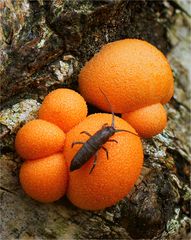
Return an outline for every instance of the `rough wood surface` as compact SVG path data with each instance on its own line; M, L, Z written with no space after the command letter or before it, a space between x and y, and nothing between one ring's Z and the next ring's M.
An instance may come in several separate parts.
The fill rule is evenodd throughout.
M189 234L191 223L189 216L189 203L191 199L191 191L189 187L190 150L189 142L190 106L190 80L191 74L189 64L191 60L189 54L190 42L189 33L190 19L187 12L188 6L180 1L124 1L120 0L96 1L79 1L59 0L45 1L41 0L35 1L24 0L20 1L7 0L0 2L1 18L0 43L1 53L0 57L1 61L0 73L2 108L0 119L1 125L1 170L0 174L1 192L1 239L8 239L185 239L189 239ZM89 58L99 50L101 46L108 42L125 38L140 38L151 42L166 54L173 69L175 80L175 94L172 100L166 106L168 113L168 126L162 133L151 139L143 141L145 157L144 167L141 175L132 192L125 198L113 207L97 212L84 211L75 207L65 198L53 204L42 204L35 201L26 196L20 186L18 179L18 171L22 162L16 154L13 143L16 132L23 123L35 118L42 99L50 90L62 86L77 88L76 79L80 69Z

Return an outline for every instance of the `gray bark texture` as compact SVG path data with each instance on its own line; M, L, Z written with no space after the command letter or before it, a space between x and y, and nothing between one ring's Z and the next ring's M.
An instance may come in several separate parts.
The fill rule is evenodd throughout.
M191 199L191 190L189 185L190 163L190 86L191 70L189 65L191 61L189 53L191 49L190 30L190 1L172 0L174 1L120 0L92 1L88 0L79 1L75 0L16 0L0 0L1 17L0 26L0 62L1 106L0 118L1 128L1 165L0 179L1 187L0 191L1 203L1 239L95 239L190 239L190 228L191 224L189 204ZM24 193L19 183L18 174L22 161L15 152L14 145L14 140L17 130L26 122L35 118L39 107L45 95L50 91L59 87L69 87L77 90L77 76L82 66L106 43L125 38L137 38L144 39L156 46L167 56L172 67L175 79L175 95L166 106L168 114L168 126L162 133L148 140L143 140L145 157L143 170L139 179L134 188L129 195L114 206L101 211L92 212L78 209L69 202L66 197L52 204L42 204L33 200Z

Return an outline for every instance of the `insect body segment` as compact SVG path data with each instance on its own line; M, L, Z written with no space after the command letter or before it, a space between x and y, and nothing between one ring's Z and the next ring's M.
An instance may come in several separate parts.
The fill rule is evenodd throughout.
M90 137L87 142L83 143L84 142L75 142L72 144L72 148L75 144L83 144L83 145L74 157L71 163L70 167L70 171L74 171L74 170L78 169L85 163L86 163L94 154L96 159L97 157L97 155L95 155L100 148L102 148L106 153L107 159L108 157L108 152L106 148L102 146L103 144L107 142L110 137L114 134L116 130L111 126L108 126L101 129L98 131L93 135L92 136L88 133L86 131L82 132ZM95 165L95 161L93 167L90 171L91 173ZM116 140L113 141L117 142Z
M90 138L85 142L74 142L72 143L72 147L76 144L82 144L82 146L71 161L70 170L71 171L77 170L78 169L88 161L91 157L95 155L95 157L93 165L89 173L91 173L95 167L97 158L98 150L102 148L106 153L107 159L109 158L108 155L108 150L104 147L103 146L107 141L118 142L114 139L108 139L113 135L118 132L127 132L132 134L138 136L138 135L127 130L120 129L116 129L114 126L114 118L115 116L110 103L107 97L104 92L100 89L100 90L104 96L111 108L112 116L112 121L111 126L107 126L109 125L107 123L103 125L101 129L97 131L94 135L92 135L86 131L81 132L81 134L85 134L89 136Z

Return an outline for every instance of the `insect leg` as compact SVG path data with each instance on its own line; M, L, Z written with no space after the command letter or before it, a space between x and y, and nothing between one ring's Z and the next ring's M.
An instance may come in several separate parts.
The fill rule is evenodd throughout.
M118 141L114 139L110 139L106 142L113 142L118 143Z
M114 133L119 132L127 132L132 134L136 136L140 136L139 135L130 131L121 129L118 129L114 131L116 132Z
M95 154L95 156L92 168L90 170L89 174L91 174L96 165L98 153L98 150Z
M82 132L79 133L81 134L85 134L89 136L90 138L92 135L86 131L82 131Z
M73 148L74 145L77 144L84 144L84 142L78 141L74 142L73 142L71 146Z
M106 153L107 161L109 159L108 150L104 147L103 146L101 147Z

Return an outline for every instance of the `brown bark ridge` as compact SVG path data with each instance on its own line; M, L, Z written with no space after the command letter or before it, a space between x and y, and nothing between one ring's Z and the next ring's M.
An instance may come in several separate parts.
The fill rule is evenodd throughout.
M1 135L1 239L185 239L189 239L189 235L191 223L189 205L191 198L191 191L189 185L190 151L189 139L190 109L190 86L189 82L191 74L189 65L190 61L189 51L190 45L189 33L190 19L187 11L189 4L178 0L170 1L150 1L146 0L134 1L113 0L97 1L85 0L81 1L57 0L48 1L44 0L33 1L25 0L19 1L7 0L0 3L1 16L0 29L0 43L1 55L0 76L2 109L0 113ZM147 40L163 51L167 56L173 69L175 80L175 93L173 98L166 106L168 113L168 126L163 132L149 140L143 140L145 159L142 173L134 188L129 195L114 206L101 211L93 212L81 210L73 206L66 197L52 204L41 204L26 196L20 186L18 178L19 169L22 162L15 152L13 143L16 132L21 125L35 117L42 100L49 91L58 87L70 87L76 89L77 76L84 63L89 59L106 43L125 38L138 38Z

